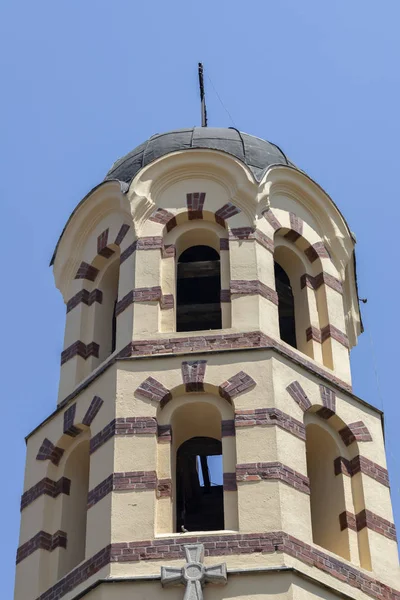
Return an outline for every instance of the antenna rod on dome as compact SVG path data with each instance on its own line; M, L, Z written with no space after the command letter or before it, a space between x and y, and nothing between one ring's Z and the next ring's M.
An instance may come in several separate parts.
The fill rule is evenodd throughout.
M198 63L199 86L200 90L201 110L201 127L207 127L207 112L205 100L204 80L203 69L203 63Z

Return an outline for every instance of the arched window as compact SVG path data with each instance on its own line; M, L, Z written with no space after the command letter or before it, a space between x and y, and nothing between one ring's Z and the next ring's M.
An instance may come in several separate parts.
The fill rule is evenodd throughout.
M221 329L222 325L220 294L221 287L220 274L220 257L217 251L212 247L203 245L196 245L185 250L179 257L177 268L177 331L192 331Z
M278 303L279 325L281 339L293 347L297 349L296 335L295 312L294 298L289 278L284 269L275 261L274 264L275 279L276 291L278 295Z
M332 435L325 428L313 423L306 426L306 444L308 476L310 480L312 530L314 543L349 560L350 556L348 530L341 531L339 515L346 510L344 487L342 478L336 476L333 467L335 459L340 455L339 449Z
M193 437L182 444L177 451L176 473L177 519L177 532L186 529L190 531L207 531L224 529L223 489L222 482L222 445L220 440L208 437Z
M75 447L68 457L65 465L64 474L71 481L70 494L63 496L62 514L61 523L61 530L66 532L67 536L67 546L65 551L61 552L58 573L58 578L62 577L82 561L85 557L86 532L87 510L87 499L89 484L89 467L90 463L89 454L89 441L85 440Z
M107 267L99 283L99 288L102 293L102 298L101 303L96 303L94 318L94 334L93 339L99 346L99 357L98 362L100 363L113 353L116 347L116 307L118 296L119 274L119 260L117 258Z

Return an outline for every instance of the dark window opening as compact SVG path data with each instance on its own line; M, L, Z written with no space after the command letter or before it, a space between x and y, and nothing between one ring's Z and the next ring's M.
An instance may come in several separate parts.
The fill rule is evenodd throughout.
M220 258L218 252L209 246L200 245L191 247L182 253L178 261L177 276L177 331L192 331L221 329L222 325L220 294L221 287L220 278Z
M278 306L279 320L280 338L285 342L297 349L295 319L294 299L289 277L281 266L275 262L274 264L276 289L278 296Z
M176 478L177 520L177 531L208 531L224 529L223 492L222 445L220 441L213 438L203 437L194 437L183 443L177 451Z

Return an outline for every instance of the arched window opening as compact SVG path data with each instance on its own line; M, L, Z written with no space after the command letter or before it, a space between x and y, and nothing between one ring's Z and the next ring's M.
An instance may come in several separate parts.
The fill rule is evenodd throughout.
M342 477L336 476L333 468L334 460L341 454L333 436L321 426L314 424L309 424L306 428L306 446L308 475L310 482L310 498L313 541L320 546L350 561L350 556L348 530L341 531L339 517L342 512L346 510L345 495Z
M182 444L177 451L176 474L177 516L177 531L187 530L192 531L208 531L224 529L223 487L222 446L221 441L210 437L193 437Z
M93 338L95 342L99 344L99 358L98 362L101 362L113 353L116 348L117 318L116 317L116 306L118 298L119 272L119 261L117 258L107 267L101 280L100 279L99 287L102 293L102 299L101 303L96 303L95 313L94 334Z
M90 464L89 441L85 440L73 449L66 462L64 472L64 476L71 480L70 494L63 496L63 503L61 525L61 530L66 532L67 536L67 545L66 549L60 552L60 556L58 578L62 577L82 561L85 557L86 533L87 511L87 498L89 486L89 468Z
M220 293L221 288L220 273L220 257L217 251L209 246L197 245L189 248L182 253L179 258L177 268L177 331L192 331L221 329L222 325Z
M275 261L274 264L275 279L276 291L278 295L278 310L279 320L280 338L285 342L297 349L294 298L293 293L289 278L284 269Z

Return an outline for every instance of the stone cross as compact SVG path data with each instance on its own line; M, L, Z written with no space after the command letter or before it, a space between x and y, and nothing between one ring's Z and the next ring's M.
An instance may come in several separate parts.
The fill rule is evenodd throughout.
M184 549L187 563L181 568L171 567L161 567L161 582L164 587L182 585L186 586L184 600L203 600L203 593L202 589L205 583L226 584L227 580L226 563L205 567L203 563L204 555L204 547L201 543L184 545Z

